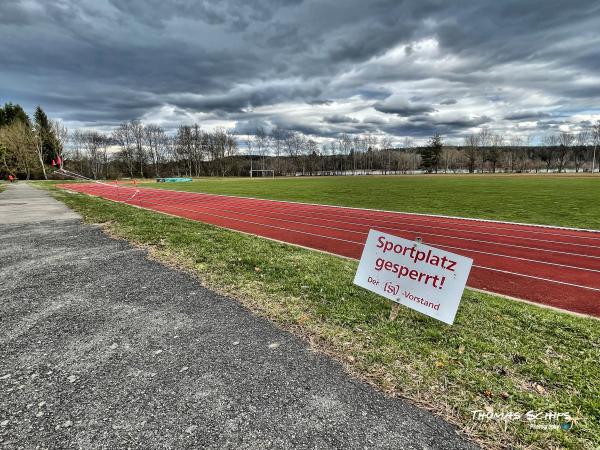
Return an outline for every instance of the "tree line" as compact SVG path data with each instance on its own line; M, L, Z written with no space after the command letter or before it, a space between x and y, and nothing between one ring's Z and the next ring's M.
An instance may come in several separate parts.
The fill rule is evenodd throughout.
M416 146L411 138L404 138L401 145L393 145L392 137L369 134L357 135L343 134L320 145L314 137L291 130L276 128L270 131L260 127L245 135L236 134L233 130L219 127L211 131L203 130L199 124L181 124L173 134L156 124L145 124L138 120L123 122L108 133L92 130L76 130L69 132L60 122L49 120L41 107L37 108L32 122L19 105L8 103L0 111L0 177L12 174L21 178L46 178L48 166L67 168L92 179L109 179L127 177L198 176L248 176L252 168L259 175L271 170L275 176L430 173L485 173L508 172L515 173L581 171L598 171L597 152L600 141L600 122L588 127L582 126L577 133L561 131L545 136L538 145L531 145L531 138L515 136L508 137L484 127L477 133L466 136L460 145L445 145L441 135L435 133L424 146Z
M50 121L42 108L38 106L34 113L34 120L32 121L20 105L15 105L7 102L0 110L0 177L4 178L11 175L26 179L35 178L47 178L46 166L52 166L57 167L61 165L63 160L62 155L65 144L68 138L68 131L59 121Z

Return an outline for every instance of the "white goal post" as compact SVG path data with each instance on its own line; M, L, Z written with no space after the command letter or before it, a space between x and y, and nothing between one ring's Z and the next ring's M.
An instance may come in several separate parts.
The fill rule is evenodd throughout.
M274 178L274 170L272 169L251 169L250 172L250 178L253 178L257 176L253 174L256 173L260 173L260 177L263 177L265 173L271 173L271 178Z

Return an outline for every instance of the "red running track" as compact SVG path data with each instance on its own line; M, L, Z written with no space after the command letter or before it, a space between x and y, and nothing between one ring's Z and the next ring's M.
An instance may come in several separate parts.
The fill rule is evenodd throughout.
M547 305L571 311L600 317L600 232L424 215L299 203L135 187L97 183L60 185L62 188L105 198L148 209L311 248L359 260L369 229L373 228L411 240L418 236L427 244L472 258L475 261L467 284L471 287Z

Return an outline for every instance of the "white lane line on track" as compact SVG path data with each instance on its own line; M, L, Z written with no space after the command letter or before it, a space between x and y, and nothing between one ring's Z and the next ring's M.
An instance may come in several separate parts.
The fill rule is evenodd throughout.
M473 267L512 275L547 282L579 288L586 290L600 291L600 289L583 285L555 280L536 276L487 267L485 266L473 265ZM239 219L229 218L208 213L202 213L207 215L240 222L288 231L309 235L326 239L335 240L357 245L364 245L364 243L326 236L316 234L297 230L292 230L271 225L265 225ZM137 205L130 205L151 211L161 213L161 211ZM166 205L175 209L179 209L183 211L194 212L198 213L198 211ZM129 205L129 203L108 198L108 200L115 202ZM261 236L265 238L272 239L266 236ZM165 206L164 204L156 203L156 204ZM292 245L297 245L292 243L288 243ZM153 203L147 201L145 203ZM187 218L185 219L194 220ZM228 227L222 226L224 228Z
M440 218L451 219L461 221L468 221L511 225L521 227L528 227L572 231L583 233L597 234L600 235L600 230L571 227L565 227L539 224L535 224L504 221L488 219L483 219L455 216L442 215L375 209L344 206L319 204L295 201L266 199L219 194L212 194L188 191L182 191L167 189L161 189L148 187L147 190L152 191L166 191L187 194L192 194L204 196L210 196L231 198L236 199L264 201L278 203L285 203L320 207L325 208L345 209L359 211L378 212L396 215L414 216L428 218ZM543 232L547 235L553 235L596 240L600 240L600 237L591 236L593 237L556 233L549 233ZM520 231L528 233L540 233L535 231L504 227L499 229L510 231ZM489 226L474 225L477 227L484 228ZM455 223L449 221L439 223Z
M595 288L572 283L566 282L550 279L523 274L518 273L509 271L482 266L476 265L472 266L482 269L487 270L509 274L543 281L548 282L580 288L596 291L600 292L600 288Z

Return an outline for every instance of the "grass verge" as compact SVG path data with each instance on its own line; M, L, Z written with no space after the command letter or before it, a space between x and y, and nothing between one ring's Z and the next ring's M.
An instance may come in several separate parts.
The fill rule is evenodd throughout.
M213 178L197 179L190 183L147 183L152 187L219 194L237 195L273 199L421 213L436 214L595 229L600 229L600 204L597 200L600 189L600 177L587 175L440 175L401 176L319 177L265 179L233 178Z
M316 347L343 361L349 370L392 395L399 395L428 408L458 425L470 436L488 447L593 449L600 446L600 322L466 290L454 325L450 327L405 308L394 323L387 320L390 306L387 301L351 285L357 262L165 215L82 195L55 190L54 195L81 214L87 222L101 223L114 235L148 247L154 257L193 272L207 286L237 298L253 311L306 338ZM474 420L474 410L486 412L567 412L579 419L569 431L536 429L530 425L556 425L562 422L514 420Z

